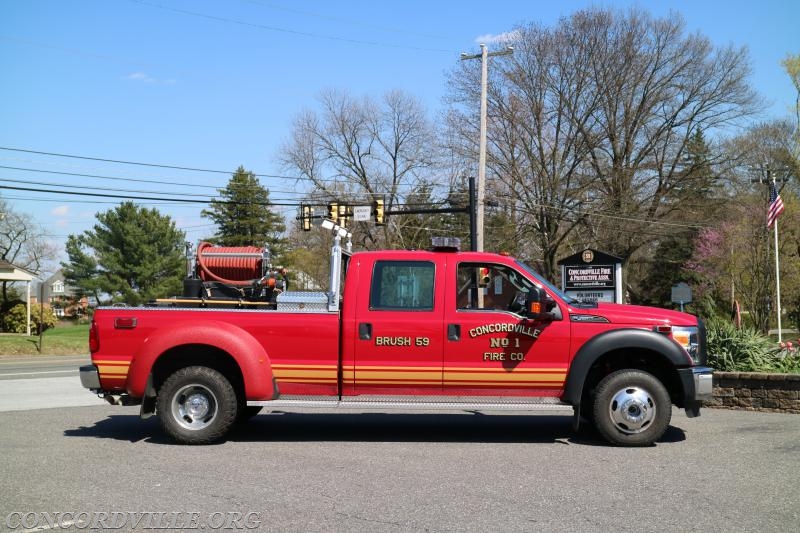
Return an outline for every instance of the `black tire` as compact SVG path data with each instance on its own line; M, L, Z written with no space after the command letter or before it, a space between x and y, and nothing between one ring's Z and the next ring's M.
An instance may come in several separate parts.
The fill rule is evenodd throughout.
M225 376L210 367L193 366L180 369L168 377L159 389L157 397L157 411L161 426L165 433L179 443L188 444L207 444L219 441L227 434L237 419L238 401L234 388Z
M653 375L640 370L624 369L615 372L605 377L597 386L593 406L593 420L598 431L608 442L621 446L645 446L650 445L663 436L671 420L672 409L670 397L664 385Z

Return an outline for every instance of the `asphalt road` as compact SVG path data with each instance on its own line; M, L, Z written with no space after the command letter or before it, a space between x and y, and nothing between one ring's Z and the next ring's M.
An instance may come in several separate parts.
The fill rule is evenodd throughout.
M217 526L226 521L231 528L275 531L798 531L800 522L800 416L705 409L701 418L688 419L677 409L665 438L654 446L640 449L613 448L587 434L573 435L569 416L447 413L433 415L412 413L377 414L327 413L261 414L233 433L229 441L215 446L195 447L173 445L161 434L156 420L139 421L136 407L72 407L54 395L49 409L0 411L0 530L23 531L22 518L30 525L49 527L44 517L63 511L62 524L77 532L75 513L114 513L126 519L125 532L137 515L140 519L138 530L145 531L147 513L163 513L160 525ZM23 378L46 393L51 379L74 378ZM111 529L116 523L96 514L84 515ZM1 391L16 382L2 381Z
M34 379L46 377L56 377L77 376L78 367L90 363L90 358L86 355L75 355L73 356L23 356L19 357L5 356L0 356L0 381L5 380Z
M105 402L81 386L77 367L91 362L88 356L38 356L36 357L0 357L0 411L101 405Z

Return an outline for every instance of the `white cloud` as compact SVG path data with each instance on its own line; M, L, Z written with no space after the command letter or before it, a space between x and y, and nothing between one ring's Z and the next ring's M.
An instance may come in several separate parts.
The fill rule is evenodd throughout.
M489 45L494 44L508 45L518 40L520 36L517 30L512 31L499 34L487 34L479 36L474 40L478 44L485 44Z
M135 72L126 76L125 79L135 81L146 83L171 85L176 83L176 79L161 79L153 77L143 72Z
M50 211L50 214L54 216L61 217L67 216L69 214L70 208L68 205L62 205L54 208Z

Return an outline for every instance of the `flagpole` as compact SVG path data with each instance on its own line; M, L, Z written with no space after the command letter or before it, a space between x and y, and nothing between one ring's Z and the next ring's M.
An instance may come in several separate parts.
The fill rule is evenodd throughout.
M778 341L782 343L782 321L781 316L782 312L780 290L780 274L779 251L778 228L778 218L784 209L784 205L776 186L776 179L767 165L766 172L767 181L770 191L767 213L767 227L774 225L775 272L776 278L776 303L777 317Z
M775 259L776 276L777 306L777 317L778 341L781 342L782 340L781 311L781 303L779 262L778 239L778 221L776 217L774 224Z

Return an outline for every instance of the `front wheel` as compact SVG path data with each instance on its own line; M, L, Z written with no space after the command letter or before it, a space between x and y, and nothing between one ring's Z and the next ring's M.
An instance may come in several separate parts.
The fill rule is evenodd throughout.
M157 411L162 429L177 442L187 444L207 444L221 440L237 420L238 404L236 393L230 382L219 372L208 367L194 366L180 369L166 379L157 394Z
M613 373L607 376L597 385L593 408L593 419L598 430L605 439L613 444L623 446L644 446L652 444L664 434L670 422L672 410L670 397L665 387L656 377L644 371L625 369Z

